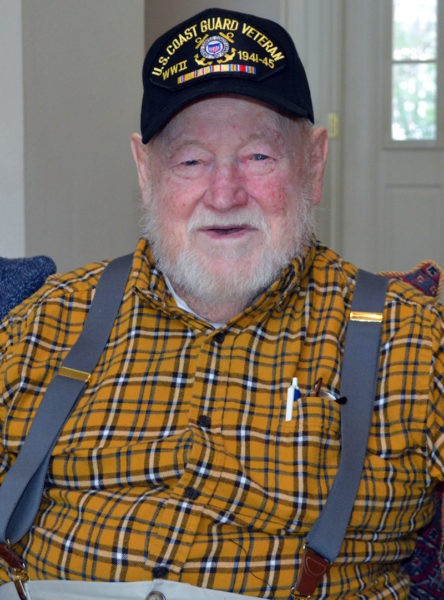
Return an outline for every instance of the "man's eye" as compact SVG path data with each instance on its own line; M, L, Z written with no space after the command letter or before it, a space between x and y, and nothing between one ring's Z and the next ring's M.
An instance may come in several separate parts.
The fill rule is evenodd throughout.
M207 161L203 158L191 158L187 159L179 159L174 163L173 168L174 173L179 177L187 179L194 179L202 177L206 173Z
M196 166L200 164L200 161L196 159L192 159L190 160L186 160L181 163L182 165L187 166Z
M248 154L242 162L246 171L245 172L254 176L264 176L272 173L276 165L276 159L269 155L263 153L258 152L254 153Z

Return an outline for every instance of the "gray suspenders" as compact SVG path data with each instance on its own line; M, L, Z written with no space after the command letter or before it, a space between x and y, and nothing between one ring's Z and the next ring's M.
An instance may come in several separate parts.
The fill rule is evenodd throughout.
M310 596L338 554L344 538L360 482L367 446L377 382L382 322L388 279L359 269L347 329L342 366L340 396L348 399L341 406L341 454L339 468L325 504L318 518L306 538L306 546L293 595Z
M82 332L48 387L21 450L0 486L0 556L9 564L11 572L16 576L16 585L20 598L25 598L22 583L26 578L24 563L9 546L21 539L30 528L40 505L44 482L52 450L60 432L73 407L86 388L90 374L99 360L118 312L132 263L132 255L126 255L109 263L102 274ZM318 519L307 537L305 550L297 582L292 591L293 595L310 596L336 557L343 540L357 492L366 451L377 378L382 313L388 279L359 270L352 306L352 311L347 330L341 378L341 395L348 399L341 407L341 431L342 447L339 469L325 505Z
M47 470L52 450L62 427L79 397L83 394L89 378L103 351L119 309L132 264L132 254L117 258L108 264L101 276L81 334L68 353L62 365L50 383L40 405L21 450L0 486L0 555L9 565L19 597L23 600L27 599L22 583L27 580L25 565L9 546L22 538L30 528L40 505Z

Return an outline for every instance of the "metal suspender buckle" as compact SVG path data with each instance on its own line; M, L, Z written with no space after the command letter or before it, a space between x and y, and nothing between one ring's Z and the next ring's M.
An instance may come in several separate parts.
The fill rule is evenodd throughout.
M291 590L292 598L295 599L302 597L307 598L311 597L323 576L327 573L331 566L331 563L314 551L307 547L305 547L299 572L296 584Z
M370 312L356 311L351 311L350 316L350 321L356 321L374 323L381 323L383 319L383 313Z
M58 370L57 374L61 376L66 377L87 383L90 379L91 373L68 367L62 365Z
M8 542L8 544L1 543L0 546L0 557L6 562L11 579L15 586L20 600L27 600L28 598L23 584L29 579L26 569L26 564L24 560L17 555Z

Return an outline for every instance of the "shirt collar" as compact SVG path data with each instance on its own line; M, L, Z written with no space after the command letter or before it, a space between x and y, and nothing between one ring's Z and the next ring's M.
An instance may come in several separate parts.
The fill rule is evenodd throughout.
M168 288L176 302L179 307L185 311L195 315L195 316L199 318L203 318L190 308L184 299L177 294L172 285L169 279L166 274L163 274ZM217 330L225 325L224 321L219 323L205 319Z

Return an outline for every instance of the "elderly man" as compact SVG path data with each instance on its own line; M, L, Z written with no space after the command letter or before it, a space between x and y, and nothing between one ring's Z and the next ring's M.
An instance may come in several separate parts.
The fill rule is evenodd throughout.
M313 111L304 70L289 35L274 22L235 12L211 8L172 29L156 41L145 59L141 133L131 138L144 208L144 235L137 246L120 308L100 357L52 449L41 502L30 531L8 549L25 560L30 581L24 586L33 598L147 598L151 600L264 598L284 600L298 595L296 580L307 536L326 501L336 475L341 453L341 403L353 400L340 398L342 359L357 269L314 239L313 206L319 202L327 150L326 130L313 128ZM404 282L391 282L386 296L377 384L366 457L354 506L338 557L317 583L312 598L407 599L409 584L398 565L413 549L416 531L432 517L434 487L444 475L443 312ZM53 278L35 295L12 312L1 326L1 380L2 477L13 467L46 389L82 330L104 263L99 263ZM15 598L7 566L0 570L0 598Z

